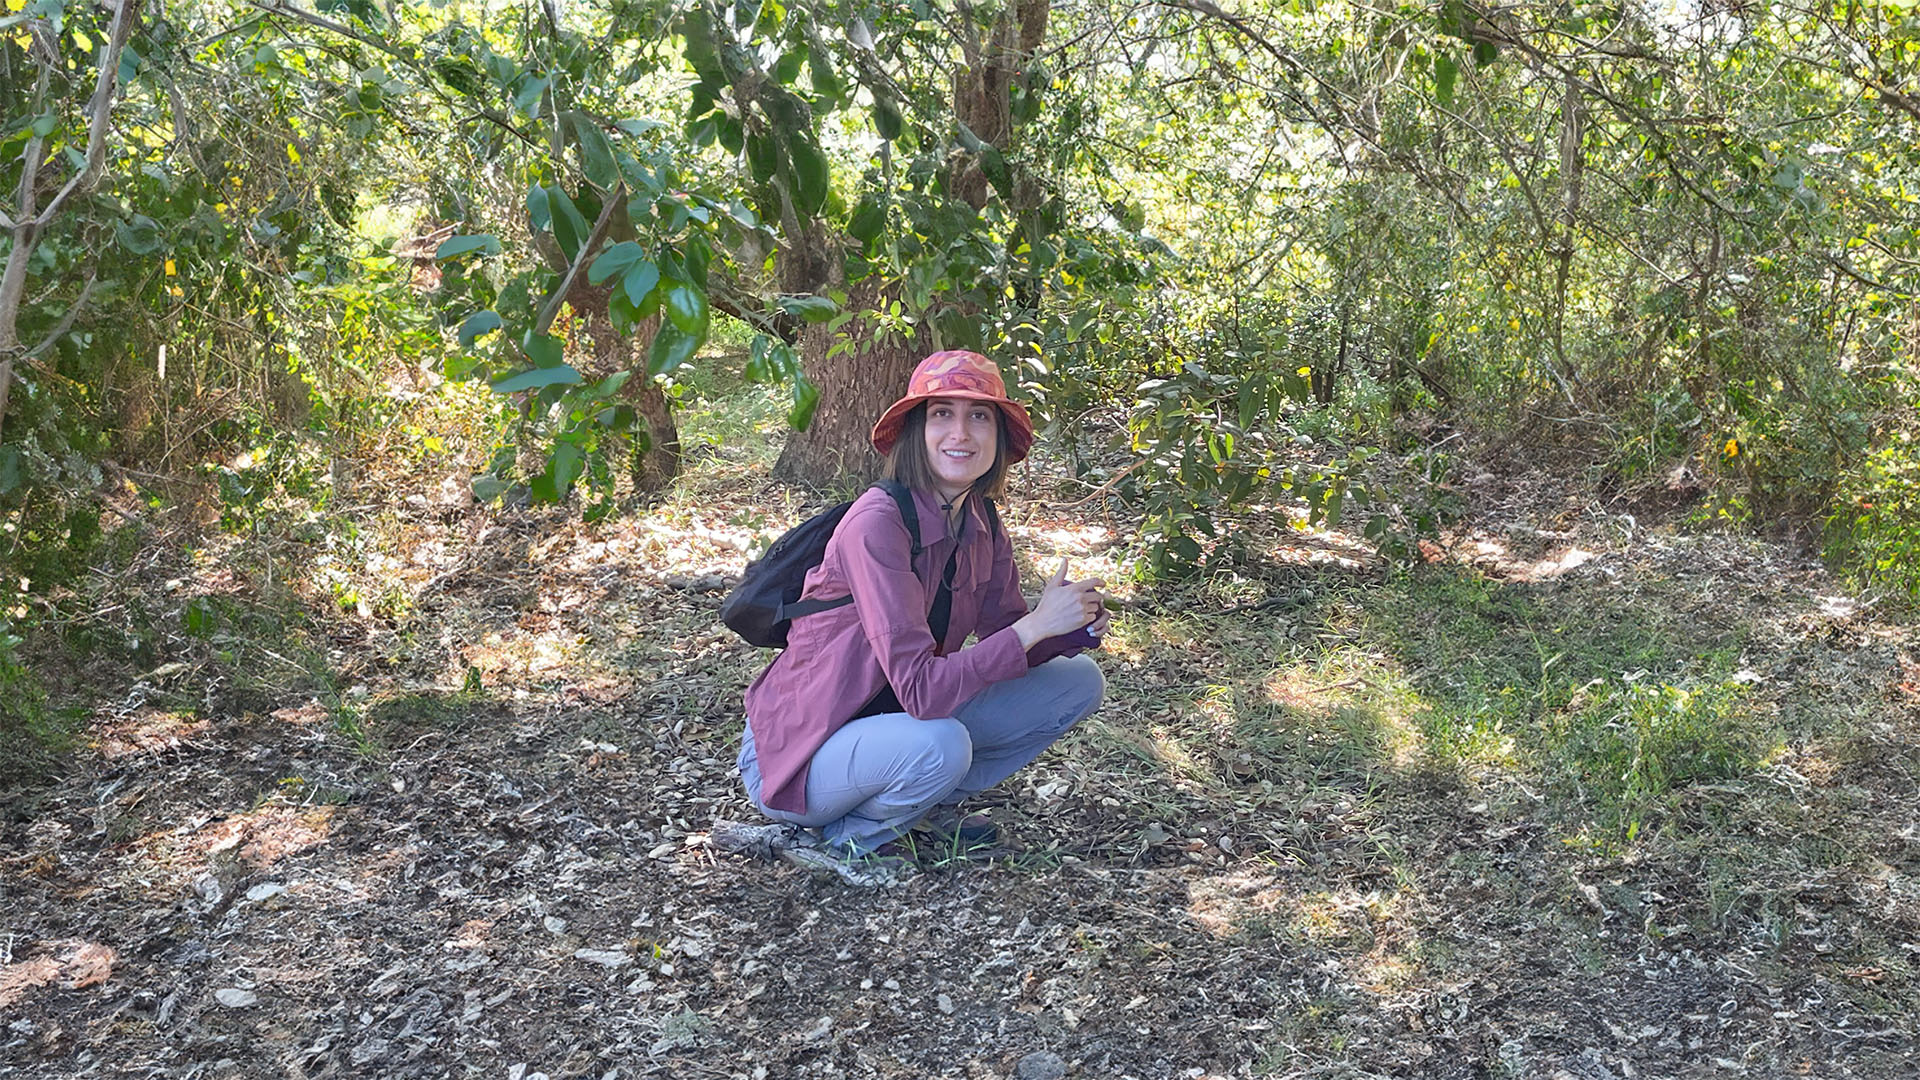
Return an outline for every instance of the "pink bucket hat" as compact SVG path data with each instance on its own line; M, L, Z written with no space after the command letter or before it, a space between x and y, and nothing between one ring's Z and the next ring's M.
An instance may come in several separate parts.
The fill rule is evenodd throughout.
M971 351L951 350L934 353L922 361L913 372L906 394L886 410L872 429L871 442L882 454L888 453L898 439L907 413L920 404L933 398L958 398L992 402L999 408L1005 420L1010 464L1020 461L1028 454L1034 440L1032 422L1024 408L1009 399L999 369L993 360Z

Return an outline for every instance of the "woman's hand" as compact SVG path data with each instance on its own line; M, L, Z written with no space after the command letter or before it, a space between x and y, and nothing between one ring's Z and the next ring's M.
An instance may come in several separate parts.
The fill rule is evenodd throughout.
M1110 610L1106 608L1103 601L1102 607L1092 623L1087 626L1088 633L1095 639L1103 638L1110 624L1112 614ZM1107 598L1103 594L1102 601Z
M1101 578L1067 581L1068 562L1064 557L1059 568L1049 579L1035 608L1013 625L1023 648L1030 648L1039 641L1077 630L1104 617L1103 596L1099 588L1105 583Z

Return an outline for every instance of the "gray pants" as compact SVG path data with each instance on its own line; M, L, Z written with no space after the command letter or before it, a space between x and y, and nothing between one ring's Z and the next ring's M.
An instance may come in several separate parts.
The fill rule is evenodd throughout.
M853 720L834 732L812 758L806 786L807 812L799 814L766 808L761 799L762 782L749 726L744 736L738 764L747 793L768 817L821 831L830 845L857 854L868 853L907 830L935 805L951 805L994 786L1030 762L1101 703L1105 678L1090 656L1058 657L1030 670L1024 677L994 684L961 706L953 718L919 720L906 713L879 714Z

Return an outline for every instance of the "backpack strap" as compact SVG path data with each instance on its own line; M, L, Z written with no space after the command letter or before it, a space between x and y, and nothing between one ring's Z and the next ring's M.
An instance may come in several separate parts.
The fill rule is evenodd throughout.
M917 513L911 492L906 486L895 481L882 481L873 485L884 490L893 498L901 513L903 521L909 533L911 544L910 560L919 556L923 550ZM831 599L798 600L783 605L778 614L779 619L789 620L848 605L854 601L850 595Z
M905 485L893 480L884 480L875 484L890 495L898 506L904 523L909 533L911 544L910 557L917 558L923 550L917 511L911 492Z

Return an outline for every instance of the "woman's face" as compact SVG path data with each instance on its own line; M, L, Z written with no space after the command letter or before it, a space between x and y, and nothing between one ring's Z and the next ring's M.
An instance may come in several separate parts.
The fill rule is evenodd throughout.
M997 453L1000 416L996 407L987 403L968 399L936 398L928 401L925 426L926 451L930 466L943 495L950 497L957 495L992 468Z

